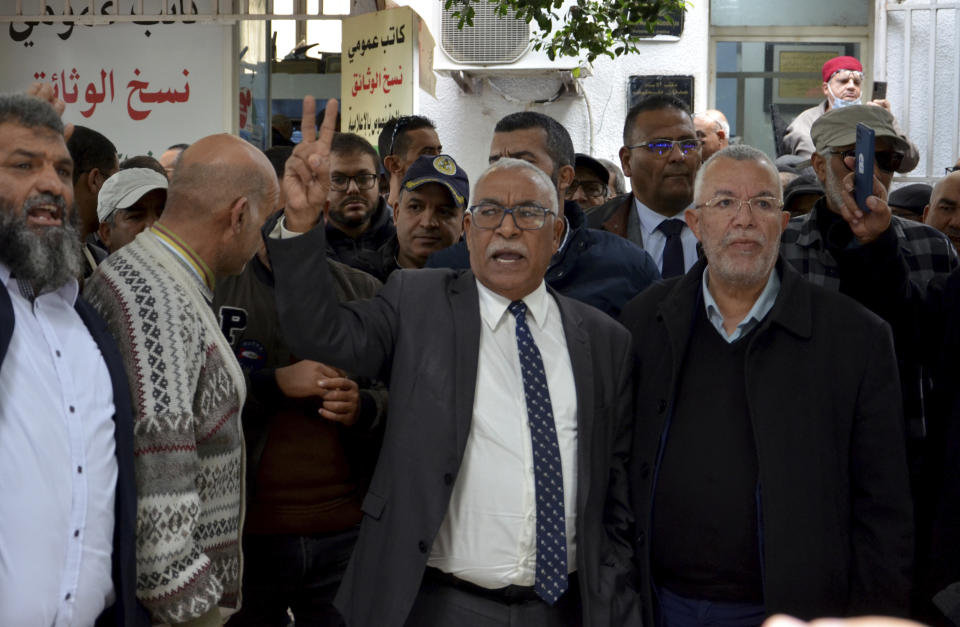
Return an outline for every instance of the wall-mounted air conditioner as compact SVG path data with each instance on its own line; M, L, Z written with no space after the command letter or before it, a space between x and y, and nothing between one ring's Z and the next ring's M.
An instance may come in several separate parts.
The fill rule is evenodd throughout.
M541 70L571 70L579 65L575 57L560 57L551 61L545 52L532 49L532 38L539 30L535 22L530 24L511 15L503 17L496 14L495 5L487 0L472 0L475 12L472 26L465 26L462 30L457 28L457 20L453 15L455 8L444 9L444 0L414 0L404 3L416 10L428 27L436 42L434 61L434 70L438 72L469 72L473 73L510 72ZM556 13L562 17L575 2L566 2Z

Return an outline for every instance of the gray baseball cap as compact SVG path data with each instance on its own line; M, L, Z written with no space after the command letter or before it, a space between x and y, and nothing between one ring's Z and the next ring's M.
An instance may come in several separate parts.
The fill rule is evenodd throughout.
M116 210L129 208L142 198L146 193L158 189L168 190L168 182L166 177L156 171L146 168L131 168L119 171L106 180L98 194L97 212L98 220L103 222L110 218Z
M894 116L883 107L872 105L851 105L836 109L831 109L815 121L811 128L811 137L818 152L831 148L854 145L856 141L856 123L863 123L874 130L876 138L888 138L896 150L905 153L909 152L910 146L897 132L894 125Z

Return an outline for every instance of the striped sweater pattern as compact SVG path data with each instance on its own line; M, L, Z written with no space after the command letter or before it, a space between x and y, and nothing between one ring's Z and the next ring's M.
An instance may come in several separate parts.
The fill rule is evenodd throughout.
M134 436L137 495L137 597L152 614L154 622L179 623L201 616L218 606L238 606L242 563L240 544L244 502L244 455L239 413L246 395L242 371L219 328L209 304L210 290L183 259L176 255L148 230L104 261L85 286L85 295L103 316L121 348L135 407Z

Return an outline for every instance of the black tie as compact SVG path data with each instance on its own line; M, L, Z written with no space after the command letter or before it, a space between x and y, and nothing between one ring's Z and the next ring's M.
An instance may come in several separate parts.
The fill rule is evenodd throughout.
M663 260L661 274L662 278L666 279L684 274L684 258L681 235L685 222L679 219L669 219L662 221L656 228L665 235L666 239L663 255Z

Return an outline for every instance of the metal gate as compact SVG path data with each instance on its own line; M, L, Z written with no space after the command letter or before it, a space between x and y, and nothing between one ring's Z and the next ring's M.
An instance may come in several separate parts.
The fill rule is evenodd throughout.
M944 167L954 165L959 155L958 136L960 132L960 2L953 0L908 0L904 2L877 0L875 16L874 76L878 80L888 80L888 96L902 129L917 144L921 159L916 169L907 176L897 177L898 181L932 183L944 175Z

